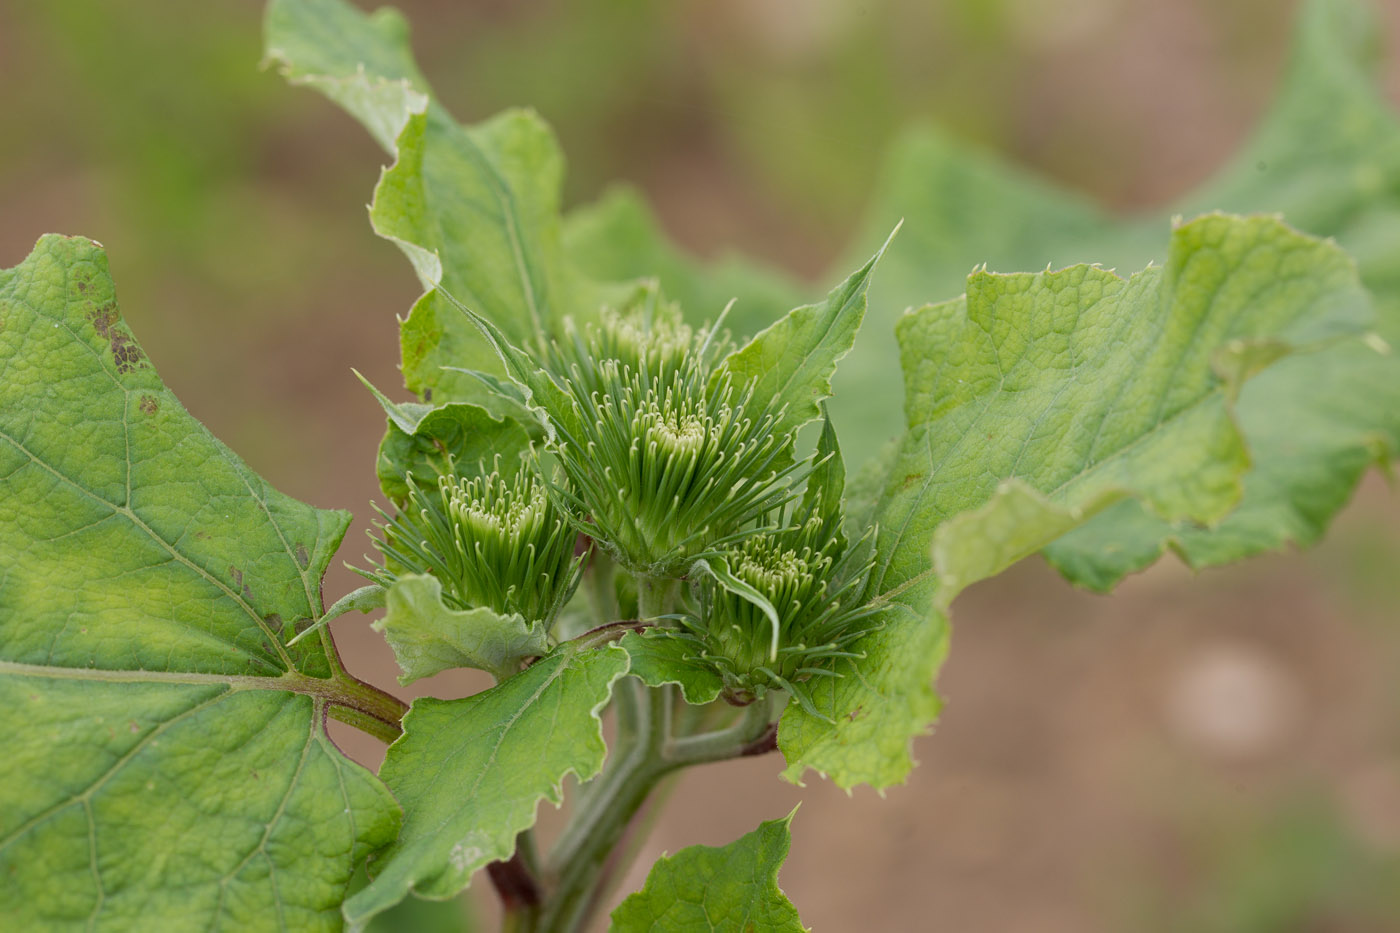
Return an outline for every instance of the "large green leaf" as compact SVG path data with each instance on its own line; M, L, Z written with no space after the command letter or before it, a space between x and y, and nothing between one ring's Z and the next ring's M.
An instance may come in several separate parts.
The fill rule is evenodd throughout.
M879 527L872 593L887 608L883 628L859 646L867 654L816 701L831 723L790 707L779 736L793 778L811 766L844 786L863 781L879 786L902 778L909 766L907 740L926 726L932 706L916 688L932 658L942 651L943 609L960 588L1034 551L1118 499L1132 495L1163 516L1209 524L1223 519L1239 499L1250 459L1229 408L1244 379L1288 353L1333 341L1367 326L1367 303L1351 261L1334 245L1295 233L1274 218L1210 215L1173 230L1167 263L1125 279L1093 266L1022 275L973 274L964 299L923 308L901 319L899 334L906 385L907 433L886 467L874 519ZM935 586L928 550L937 532L940 575Z
M327 712L359 691L339 669L327 636L287 647L287 639L321 615L320 579L350 516L314 509L277 493L192 418L160 381L119 315L104 252L89 240L45 236L22 265L0 272L0 700L9 745L0 770L0 921L6 929L96 927L135 928L338 929L339 905L358 862L397 834L398 809L380 782L334 749L321 728Z
M909 132L891 154L857 250L869 249L899 217L907 220L871 291L866 335L842 365L832 405L847 449L868 457L899 429L892 412L867 402L897 392L896 378L887 363L895 349L889 335L902 309L958 291L969 267L984 263L1002 271L1090 261L1134 269L1161 256L1158 234L1168 215L1115 221L1084 200L1062 193L930 128ZM1400 448L1400 361L1354 341L1280 362L1245 388L1237 408L1253 462L1241 503L1231 516L1209 529L1164 521L1132 501L1117 504L1050 549L1048 555L1073 581L1104 590L1173 546L1193 566L1218 564L1287 545L1316 541L1369 465ZM1371 78L1373 24L1362 0L1311 0L1302 8L1293 59L1281 94L1255 136L1218 178L1170 213L1207 210L1282 211L1291 223L1315 235L1332 236L1359 259L1363 280L1379 297L1377 330L1393 343L1400 335L1400 257L1393 245L1400 236L1400 124Z
M585 782L600 771L606 752L598 714L610 698L613 682L628 671L628 655L616 645L589 651L565 645L519 674L482 693L460 700L417 699L404 721L404 736L391 746L380 775L405 808L404 827L396 844L371 863L372 883L345 903L345 916L358 925L402 900L410 891L433 900L450 897L465 887L479 868L512 855L517 834L533 824L539 801L560 802L562 780L570 773Z
M1359 340L1284 361L1247 386L1237 408L1255 462L1241 507L1218 527L1207 530L1162 521L1131 502L1123 503L1047 550L1047 557L1072 579L1101 590L1111 587L1121 575L1149 564L1169 545L1193 566L1216 565L1291 544L1308 545L1319 539L1367 469L1400 453L1400 356L1378 353ZM1314 234L1332 236L1358 260L1363 280L1376 296L1377 330L1393 347L1400 341L1400 155L1400 121L1373 79L1377 35L1371 6L1354 0L1312 0L1301 9L1294 55L1280 97L1254 137L1215 182L1186 199L1184 210L1205 207L1282 210L1291 223ZM1121 556L1114 565L1094 558L1107 551Z
M655 862L642 889L626 898L612 913L614 933L647 933L654 930L670 933L745 933L758 930L774 933L803 933L805 929L795 908L777 885L777 875L790 847L789 818L763 822L758 829L723 847L691 846Z
M389 8L366 15L341 0L271 0L266 19L266 55L294 83L317 88L356 117L397 161L381 177L370 212L374 230L402 248L428 289L400 328L404 376L411 391L442 398L479 399L485 394L481 383L458 369L498 371L496 360L477 332L432 286L438 286L496 325L514 345L533 349L556 331L560 316L588 317L625 296L627 279L652 278L697 321L714 320L732 297L739 300L729 323L743 334L764 327L796 303L800 290L785 276L732 257L708 264L689 259L672 245L637 197L621 189L571 216L562 234L559 203L564 163L551 132L532 111L508 111L475 126L460 126L432 97L428 84L414 64L404 19Z

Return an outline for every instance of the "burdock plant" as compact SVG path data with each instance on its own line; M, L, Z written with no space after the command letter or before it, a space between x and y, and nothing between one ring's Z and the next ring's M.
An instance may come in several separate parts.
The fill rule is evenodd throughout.
M324 608L320 586L350 519L282 496L200 425L165 386L121 319L103 248L83 238L50 236L0 278L0 700L7 746L0 763L0 930L359 930L409 898L452 899L485 870L511 933L577 933L594 927L639 845L650 795L680 768L780 751L784 777L884 788L903 783L939 706L931 681L948 648L950 603L963 588L1037 552L1080 585L1103 590L1170 550L1206 566L1317 538L1370 464L1400 449L1400 356L1376 351L1400 338L1393 241L1400 226L1400 128L1358 68L1361 27L1351 0L1311 0L1286 102L1208 202L1265 212L1287 207L1317 238L1266 214L1124 225L923 135L900 153L870 226L884 230L906 214L909 228L881 262L878 297L865 320L875 259L808 305L796 285L744 263L697 264L669 245L627 195L561 215L561 153L538 115L517 110L465 127L432 98L392 10L366 15L341 0L271 0L267 58L348 108L389 152L370 213L375 229L407 253L426 290L399 327L407 402L381 400L389 417L374 468L394 508L382 515L369 584ZM615 931L801 931L803 925L775 882L790 836L780 817L720 850L691 846L659 861L644 885L612 912ZM401 699L349 673L327 623L348 609L384 608L370 624L387 639L405 682L469 666L492 674L495 685L465 697ZM383 765L371 773L331 742L330 718L384 742ZM1093 264L1003 276L980 264L1042 269L1049 257L1147 266L1127 279ZM568 807L547 845L532 832L542 800ZM1341 243L1363 246L1360 276L1386 291L1379 320ZM414 930L433 921L399 915L384 926Z

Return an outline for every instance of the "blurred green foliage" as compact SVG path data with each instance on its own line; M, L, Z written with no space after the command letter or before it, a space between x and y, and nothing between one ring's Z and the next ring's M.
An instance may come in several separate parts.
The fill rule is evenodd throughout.
M1160 933L1308 933L1312 931L1378 931L1391 929L1400 912L1400 855L1363 837L1355 825L1326 798L1302 793L1271 810L1225 815L1188 844L1192 877L1176 890L1160 889L1143 894L1130 922L1131 928Z

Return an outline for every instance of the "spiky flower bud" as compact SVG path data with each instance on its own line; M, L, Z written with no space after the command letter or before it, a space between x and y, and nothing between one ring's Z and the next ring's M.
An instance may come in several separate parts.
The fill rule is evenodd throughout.
M369 577L387 586L404 573L430 573L442 583L444 601L459 609L486 606L504 614L518 613L527 620L551 623L577 585L579 561L574 555L576 535L550 499L543 482L524 469L508 480L495 471L483 477L442 476L432 491L420 487L411 474L406 480L411 493L403 509L393 518L380 511L386 522L377 524L378 536L370 535L384 561Z
M785 481L797 468L786 454L790 438L774 433L781 411L753 396L751 387L737 388L727 372L713 366L723 342L713 340L714 329L693 333L671 308L630 315L605 314L602 321L558 351L553 366L579 413L576 432L561 426L556 449L569 483L559 493L588 529L631 571L657 577L679 577L696 555L739 539L754 515L776 509L792 495Z
M807 708L813 708L805 686L814 678L837 676L830 663L835 659L855 657L852 644L873 629L875 610L863 601L871 565L870 552L861 541L848 548L837 530L839 520L808 513L804 519L779 531L752 535L724 555L729 575L740 586L727 586L709 575L697 581L700 613L685 624L690 636L702 645L705 658L722 674L727 699L740 704L762 697L768 689L785 689ZM742 593L747 587L767 601L766 607Z

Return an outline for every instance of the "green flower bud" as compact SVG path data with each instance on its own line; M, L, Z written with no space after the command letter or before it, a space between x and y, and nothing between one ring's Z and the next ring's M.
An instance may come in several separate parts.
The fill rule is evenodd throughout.
M736 389L729 374L713 367L726 341L714 341L714 328L694 333L680 321L672 308L627 316L610 313L565 348L558 348L554 366L579 413L577 434L561 427L556 448L568 483L558 493L588 533L602 543L632 572L661 577L680 577L696 556L744 537L754 516L777 509L792 496L787 480L798 468L787 455L789 437L773 433L781 410L752 398L752 388Z
M853 643L873 629L874 610L863 598L874 556L865 539L848 548L839 532L839 516L824 518L809 511L805 520L775 532L754 534L723 554L729 576L741 586L726 586L716 577L704 574L696 583L700 613L685 623L690 636L703 645L703 653L724 678L726 698L740 705L761 697L768 689L786 689L802 704L812 710L805 685L814 678L836 676L831 661L858 656L852 650ZM749 587L767 601L767 607L738 591Z
M495 471L484 477L464 478L449 474L439 478L435 492L420 487L410 473L406 480L411 493L403 509L394 518L380 511L386 522L375 525L380 535L370 535L384 562L368 577L386 586L407 573L430 573L442 583L444 601L459 609L487 606L503 614L518 613L529 621L541 620L550 625L577 585L580 561L574 554L577 535L551 500L542 481L524 469L508 480Z

